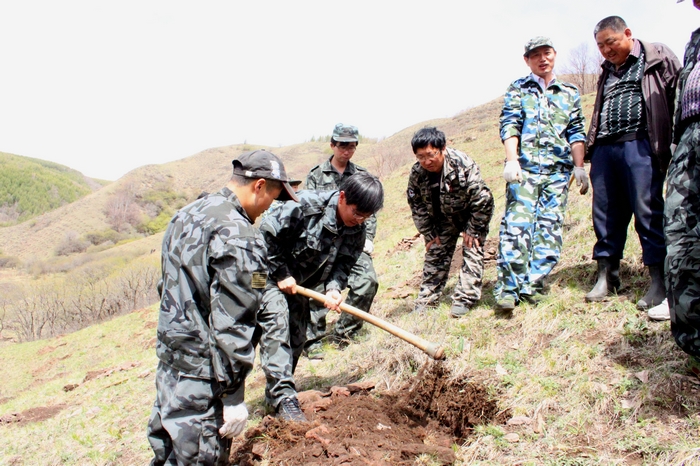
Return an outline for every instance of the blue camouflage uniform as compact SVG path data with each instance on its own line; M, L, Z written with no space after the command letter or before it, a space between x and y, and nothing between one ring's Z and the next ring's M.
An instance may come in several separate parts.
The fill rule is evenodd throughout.
M262 237L231 190L225 189L195 201L178 212L171 221L165 233L162 246L162 279L158 286L161 298L156 347L159 363L156 375L157 396L148 424L148 438L155 454L152 464L227 464L231 440L219 437L218 430L224 424L222 398L229 397L235 404L244 402L244 379L252 367L255 355L252 339L256 321L256 312L260 306L267 278L266 247Z
M544 91L532 74L512 83L507 89L500 119L500 136L503 141L512 137L519 137L519 154L518 159L522 172L522 182L515 181L507 184L505 212L500 227L500 237L497 261L498 277L494 293L497 300L510 296L518 302L522 295L530 296L542 290L544 280L558 262L562 246L562 229L570 179L574 165L571 153L571 144L585 141L584 119L578 89L573 85L554 78Z
M689 82L690 74L696 67L700 67L700 28L693 32L685 50L684 65L680 73L676 104L675 126L673 139L677 146L673 154L667 173L667 187L664 214L665 225L664 230L667 248L667 255L665 261L665 279L671 322L671 330L678 345L687 353L700 359L700 229L698 228L700 216L700 110L685 107L700 104L700 82ZM694 86L696 94L684 102L682 98L688 86ZM682 118L683 110L692 116Z
M363 251L352 270L348 282L348 294L344 303L369 313L374 298L377 292L379 284L370 253ZM325 191L338 189L343 180L358 172L367 170L349 161L342 175L331 164L332 157L323 163L312 168L307 176L305 188L311 190ZM326 333L326 317L328 309L312 301L310 322L307 332L307 338L309 342L322 338ZM363 326L363 321L347 313L342 313L335 325L332 334L337 337L351 337ZM365 221L366 229L366 240L373 242L376 232L377 222L376 215L373 215Z
M442 172L439 175L439 212L435 211L431 191L431 173L426 170L417 161L413 166L410 173L407 189L407 199L415 226L428 242L439 236L441 244L434 243L425 253L422 281L416 304L417 309L436 306L447 281L452 257L460 234L464 232L471 236L479 239L479 246L470 248L463 245L462 250L463 260L458 282L452 296L453 303L468 309L472 307L481 297L484 252L483 245L488 232L494 206L493 196L481 177L479 167L471 158L462 152L451 148L446 148Z
M276 283L292 276L299 285L310 289L322 285L325 293L331 290L343 290L347 285L352 268L362 252L366 236L364 223L350 227L338 223L337 214L339 191L319 192L304 190L297 193L300 202L289 201L273 208L261 223L260 228L268 249L269 276L263 299L263 307L258 314L258 322L263 331L260 343L261 363L267 379L266 400L270 406L276 407L283 398L296 396L293 373L306 342L306 332L309 320L309 299L297 294L291 295L282 292Z

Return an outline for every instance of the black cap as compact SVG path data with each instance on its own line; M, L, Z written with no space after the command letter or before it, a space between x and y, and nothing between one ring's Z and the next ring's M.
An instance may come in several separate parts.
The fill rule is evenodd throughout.
M280 181L284 187L277 199L280 200L293 200L298 202L298 199L290 185L283 163L277 156L270 152L265 150L256 150L243 153L236 159L232 160L233 168L233 173L239 175L249 178L260 178Z

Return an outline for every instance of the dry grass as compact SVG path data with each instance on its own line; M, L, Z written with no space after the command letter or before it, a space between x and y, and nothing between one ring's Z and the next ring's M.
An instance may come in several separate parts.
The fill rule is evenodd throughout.
M668 323L652 323L633 306L649 282L641 264L639 244L631 228L621 275L625 288L620 296L603 303L585 304L582 298L594 282L594 263L589 259L594 239L590 218L590 197L572 191L566 220L564 256L551 277L549 297L538 306L521 305L509 319L500 318L492 312L495 263L487 263L482 301L462 320L448 318L449 292L454 288L454 276L449 283L440 308L426 315L410 313L417 290L424 252L422 242L402 242L416 234L405 199L406 180L412 157L407 140L418 125L358 152L358 161L371 160L372 149L406 158L397 170L384 180L388 199L380 216L374 263L382 285L371 312L446 348L447 363L455 377L469 378L486 384L502 410L509 410L521 423L482 425L458 450L459 464L606 465L649 464L700 465L698 381L684 374L684 355L673 342ZM70 406L44 422L20 425L0 425L0 464L144 464L150 459L144 429L153 398L155 311L154 307L57 339L24 344L0 346L0 379L0 416L38 406L65 404ZM342 350L327 346L324 361L301 360L297 374L299 390L339 384L371 378L380 390L397 389L428 359L421 351L378 329L367 325L358 340ZM496 101L439 123L456 146L476 158L498 204L489 237L495 237L503 210L502 149L493 128L501 104ZM258 366L248 379L247 397L254 425L263 416L264 378ZM140 366L82 383L88 370L116 368L131 361ZM308 157L300 147L294 155L310 166L325 158L323 143L307 143L319 145ZM75 391L63 392L61 388L70 383L81 383ZM230 155L211 153L210 165ZM585 99L590 114L591 97ZM431 464L424 457L417 464Z

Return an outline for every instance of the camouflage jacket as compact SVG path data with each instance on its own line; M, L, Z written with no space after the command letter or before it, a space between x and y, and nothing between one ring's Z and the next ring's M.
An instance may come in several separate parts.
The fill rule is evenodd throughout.
M292 276L298 284L308 287L324 284L326 290L342 290L347 287L348 277L352 268L362 252L365 240L365 224L349 227L338 225L336 215L339 196L338 191L319 192L307 190L297 192L300 202L287 201L275 207L261 222L260 229L268 248L269 278L275 283Z
M570 145L576 142L586 142L585 123L578 89L574 85L554 79L544 92L530 74L513 82L508 88L504 97L504 103L500 119L500 136L503 141L514 136L519 138L519 162L522 170L534 173L572 172L573 162Z
M686 125L682 123L681 112L682 114L681 103L681 98L687 82L688 77L698 61L698 54L700 54L700 28L692 32L690 40L686 45L685 50L683 67L679 74L678 83L675 101L675 113L674 120L675 122L673 134L673 143L678 144L682 135Z
M344 172L341 174L332 166L331 162L332 156L327 161L312 168L307 176L306 181L305 189L322 191L333 190L337 190L343 180L359 171L366 171L366 169L351 162L349 162ZM366 229L366 238L373 242L376 233L377 221L376 216L374 214L364 222Z
M173 217L165 233L162 246L162 278L158 286L161 298L156 350L160 360L176 369L197 378L214 379L220 382L224 393L233 393L237 400L243 401L244 379L253 365L255 353L251 341L256 322L256 312L259 308L267 276L266 247L261 234L253 225L234 193L226 187L219 192L209 195L186 206Z
M440 203L444 220L451 223L458 229L472 236L485 238L488 233L489 224L494 210L494 202L492 194L481 177L479 168L468 155L447 147L440 185ZM407 191L407 196L414 223L419 232L429 241L434 239L442 229L433 210L429 181L429 173L416 162L410 172Z

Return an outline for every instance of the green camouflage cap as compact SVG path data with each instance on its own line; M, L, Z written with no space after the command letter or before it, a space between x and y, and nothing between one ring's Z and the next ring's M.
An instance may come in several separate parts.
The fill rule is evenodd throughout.
M354 126L350 125L345 125L339 122L335 127L333 132L332 139L338 142L358 142L358 137L359 133L358 129Z
M547 37L542 36L538 36L533 38L528 41L524 48L525 52L524 53L524 57L528 57L531 52L535 49L541 47L549 47L554 48L552 41Z
M232 161L233 167L233 173L248 178L259 178L275 180L282 182L283 188L277 200L289 200L298 201L293 189L290 185L283 163L275 154L265 150L256 150L254 151L245 152Z

